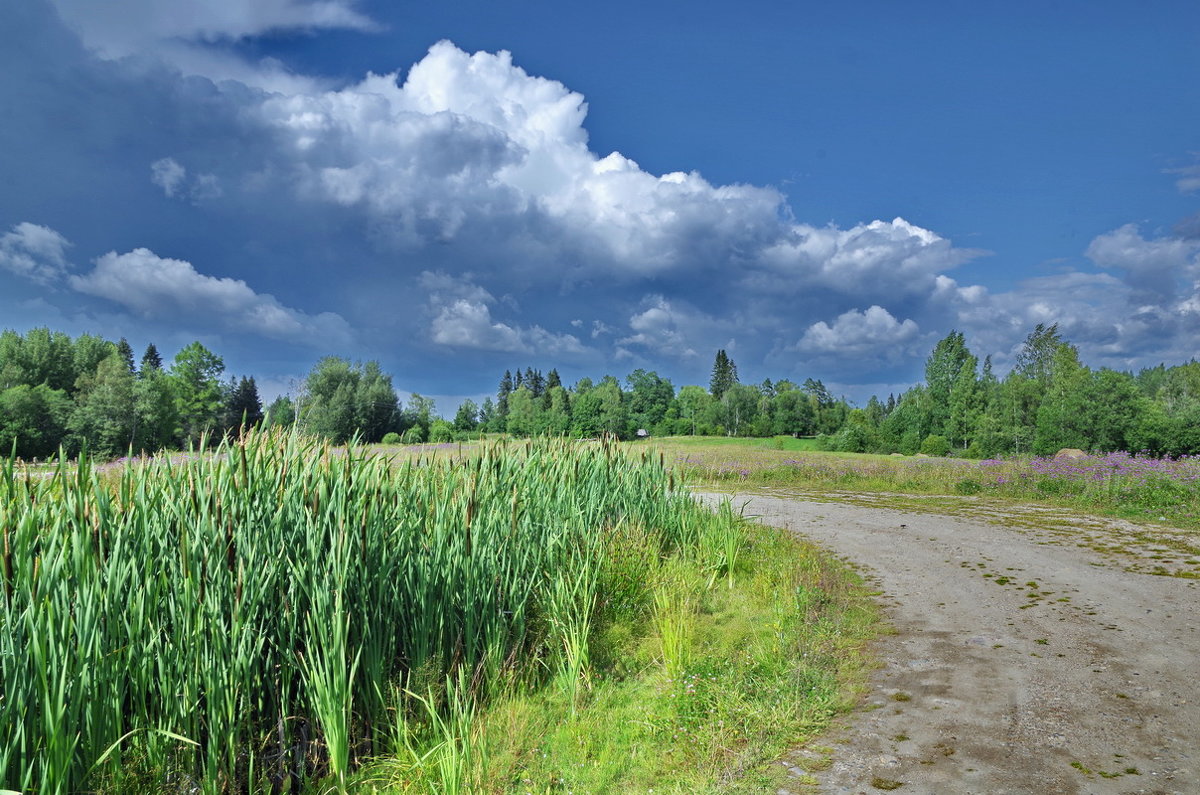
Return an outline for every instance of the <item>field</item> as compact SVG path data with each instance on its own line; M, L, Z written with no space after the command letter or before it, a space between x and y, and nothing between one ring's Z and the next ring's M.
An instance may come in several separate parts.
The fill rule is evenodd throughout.
M1166 522L1179 528L1200 529L1200 459L1191 456L1174 460L1118 453L1063 460L1031 457L1000 460L912 457L805 451L803 444L811 440L746 440L677 437L643 443L661 452L693 477L717 485L738 488L780 488L803 493L864 492L916 495L973 496L1001 501L1040 502L1134 519ZM785 447L790 442L800 443L799 449Z
M27 792L759 792L778 776L772 760L848 705L874 618L862 591L843 568L780 532L752 525L726 506L712 513L690 500L678 471L658 452L612 444L546 441L416 450L335 449L296 437L255 435L211 450L95 466L84 460L23 473L9 461L0 472L3 596L0 636L0 787Z

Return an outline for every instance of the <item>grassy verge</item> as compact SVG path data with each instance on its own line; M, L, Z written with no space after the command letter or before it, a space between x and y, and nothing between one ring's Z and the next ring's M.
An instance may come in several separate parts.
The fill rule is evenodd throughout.
M850 707L865 675L864 644L875 633L876 611L857 579L844 566L782 530L738 522L744 541L732 568L709 566L692 554L624 561L603 574L611 592L640 605L621 619L596 628L579 687L548 686L531 691L514 688L466 724L451 744L457 750L461 791L507 793L712 793L773 791L783 784L784 769L775 762L784 752L823 730L833 715ZM444 772L420 759L423 752L377 761L358 780L363 788L383 792L447 791ZM448 739L427 722L415 728L426 750Z

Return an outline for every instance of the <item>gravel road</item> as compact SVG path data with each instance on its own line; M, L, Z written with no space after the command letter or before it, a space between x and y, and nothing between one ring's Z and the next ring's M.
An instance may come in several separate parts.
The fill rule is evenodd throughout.
M1035 509L971 519L793 498L742 495L734 501L761 521L800 533L855 565L879 591L884 613L895 632L881 638L876 647L880 663L861 708L843 720L822 741L829 749L800 749L786 761L795 778L788 792L851 793L1039 793L1200 793L1200 591L1197 580L1145 574L1147 559L1177 568L1197 565L1153 543L1154 529L1087 519L1077 534Z

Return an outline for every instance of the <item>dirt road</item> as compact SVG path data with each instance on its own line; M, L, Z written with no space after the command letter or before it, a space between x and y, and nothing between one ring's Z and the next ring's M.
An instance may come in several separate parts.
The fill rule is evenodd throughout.
M1200 793L1200 580L1144 574L1146 560L1186 568L1199 562L1155 547L1142 527L1093 521L1077 534L1064 531L1063 522L1037 522L1037 514L993 514L989 520L907 513L871 507L762 496L740 496L734 501L762 521L798 532L854 563L882 593L879 597L895 633L881 638L876 650L881 662L862 708L847 718L823 741L832 751L800 750L788 763L796 779L788 792L853 793L1039 793Z

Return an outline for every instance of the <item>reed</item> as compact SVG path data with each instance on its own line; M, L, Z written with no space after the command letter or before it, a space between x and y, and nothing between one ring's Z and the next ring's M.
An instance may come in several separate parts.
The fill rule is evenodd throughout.
M556 678L576 696L586 680L589 636L601 621L644 608L633 589L619 599L606 590L617 558L668 553L697 541L707 514L682 493L660 455L627 455L614 445L550 440L484 447L468 459L411 460L397 466L360 448L337 449L294 435L253 435L170 459L130 462L109 472L59 459L49 476L27 477L13 460L0 462L0 727L0 789L47 793L130 790L299 791L313 781L344 791L351 770L424 732L396 726L442 727L442 745L429 774L440 792L460 790L467 718L477 706L505 687L536 687ZM732 576L736 550L721 554L722 572Z

